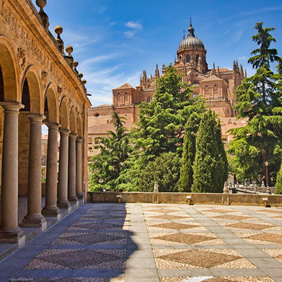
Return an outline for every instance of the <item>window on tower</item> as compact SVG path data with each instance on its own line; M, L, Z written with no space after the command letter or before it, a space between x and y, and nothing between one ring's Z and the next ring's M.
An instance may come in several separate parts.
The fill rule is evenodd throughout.
M197 54L196 57L196 63L198 63L199 58L199 54Z
M187 55L186 58L186 63L190 63L191 57L190 59L190 55Z

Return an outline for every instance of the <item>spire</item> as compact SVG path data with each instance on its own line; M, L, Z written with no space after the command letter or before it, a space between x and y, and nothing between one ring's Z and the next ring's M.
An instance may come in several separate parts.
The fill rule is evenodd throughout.
M185 38L185 30L183 30L183 41Z
M188 30L188 38L190 36L195 37L193 25L192 27L192 20L190 16L190 26Z
M155 78L159 78L159 73L158 64L156 64L155 74Z
M211 72L211 75L216 75L215 64L214 62L213 64L213 68Z

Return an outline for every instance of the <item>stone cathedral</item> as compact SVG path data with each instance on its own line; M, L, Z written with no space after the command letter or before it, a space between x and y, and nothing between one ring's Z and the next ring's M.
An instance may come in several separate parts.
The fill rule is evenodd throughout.
M232 107L235 102L234 92L241 82L246 76L242 66L239 66L237 61L233 61L233 70L213 66L212 68L208 68L206 57L207 51L202 41L196 37L191 21L188 31L188 36L181 41L177 53L177 59L175 60L174 65L178 72L183 75L183 80L193 87L194 95L199 95L205 99L208 106L216 112L221 120L223 141L228 142L232 138L227 131L232 128L244 126L246 122L236 120L236 114ZM113 104L94 107L89 110L88 147L88 158L96 154L94 147L95 137L105 137L108 130L114 130L112 118L113 111L126 118L126 125L128 129L134 125L138 120L138 109L137 105L143 102L149 103L153 97L157 79L166 73L166 66L162 65L161 74L157 64L155 74L148 77L145 70L140 77L140 85L135 88L127 83L113 90Z

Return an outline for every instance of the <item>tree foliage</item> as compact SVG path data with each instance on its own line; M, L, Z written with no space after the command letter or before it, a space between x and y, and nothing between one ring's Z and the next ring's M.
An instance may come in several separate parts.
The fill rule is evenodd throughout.
M163 153L153 161L149 162L145 169L141 173L140 181L139 190L145 192L152 192L154 187L154 183L157 182L159 187L159 192L178 192L178 186L177 184L179 179L180 169L180 159L177 153L167 152L169 153Z
M271 43L277 41L269 34L275 28L263 28L263 23L261 22L256 24L255 28L259 32L251 38L260 46L252 52L249 61L256 70L255 75L244 79L242 83L235 92L236 100L236 104L234 108L239 113L238 118L248 118L248 123L245 127L233 129L232 134L236 137L231 144L229 152L234 154L234 166L238 175L241 180L248 178L255 179L260 175L262 176L266 174L265 162L269 162L269 172L271 172L272 179L275 180L277 171L279 170L281 156L282 128L282 103L281 80L281 74L273 72L270 67L272 62L278 62L279 67L281 63L281 59L277 56L277 50L270 48Z
M156 82L157 87L152 100L150 103L143 103L140 105L139 120L135 129L133 129L131 143L135 145L135 151L127 161L128 169L124 170L120 177L121 185L124 189L132 191L137 190L141 179L141 172L145 169L149 162L153 161L162 154L168 152L177 153L180 158L182 154L184 131L184 127L191 113L204 111L204 103L197 97L193 97L193 91L188 85L182 82L182 76L178 74L175 68L169 65L166 70L166 75L160 77Z
M193 183L193 171L192 167L195 159L196 149L196 135L199 128L200 118L199 113L196 112L192 113L187 122L185 126L185 132L183 148L182 161L180 176L180 180L179 189L180 192L191 192L191 187Z
M195 159L193 167L194 176L194 180L192 186L192 192L204 192L221 193L223 190L223 185L227 178L227 160L224 148L221 139L221 130L219 121L218 121L214 112L209 109L203 116L200 122L199 131L196 142L196 152Z
M117 190L118 178L120 174L124 168L124 164L133 148L129 145L129 139L128 135L127 130L124 126L124 118L119 117L115 111L112 118L114 122L115 131L109 131L107 137L103 138L98 137L95 140L95 142L100 144L94 147L100 150L100 153L92 158L92 161L89 166L91 173L89 187L89 191L101 191L104 187L108 190Z
M280 169L277 175L276 188L276 194L282 194L282 160L281 162Z

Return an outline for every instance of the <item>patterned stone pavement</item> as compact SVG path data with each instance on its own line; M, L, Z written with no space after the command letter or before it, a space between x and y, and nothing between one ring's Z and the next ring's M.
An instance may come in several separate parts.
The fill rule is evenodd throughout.
M238 206L184 205L162 204L137 204L86 204L76 210L61 221L31 241L24 247L0 262L0 281L65 281L69 282L82 281L147 281L175 282L189 281L282 281L282 208L271 208Z

